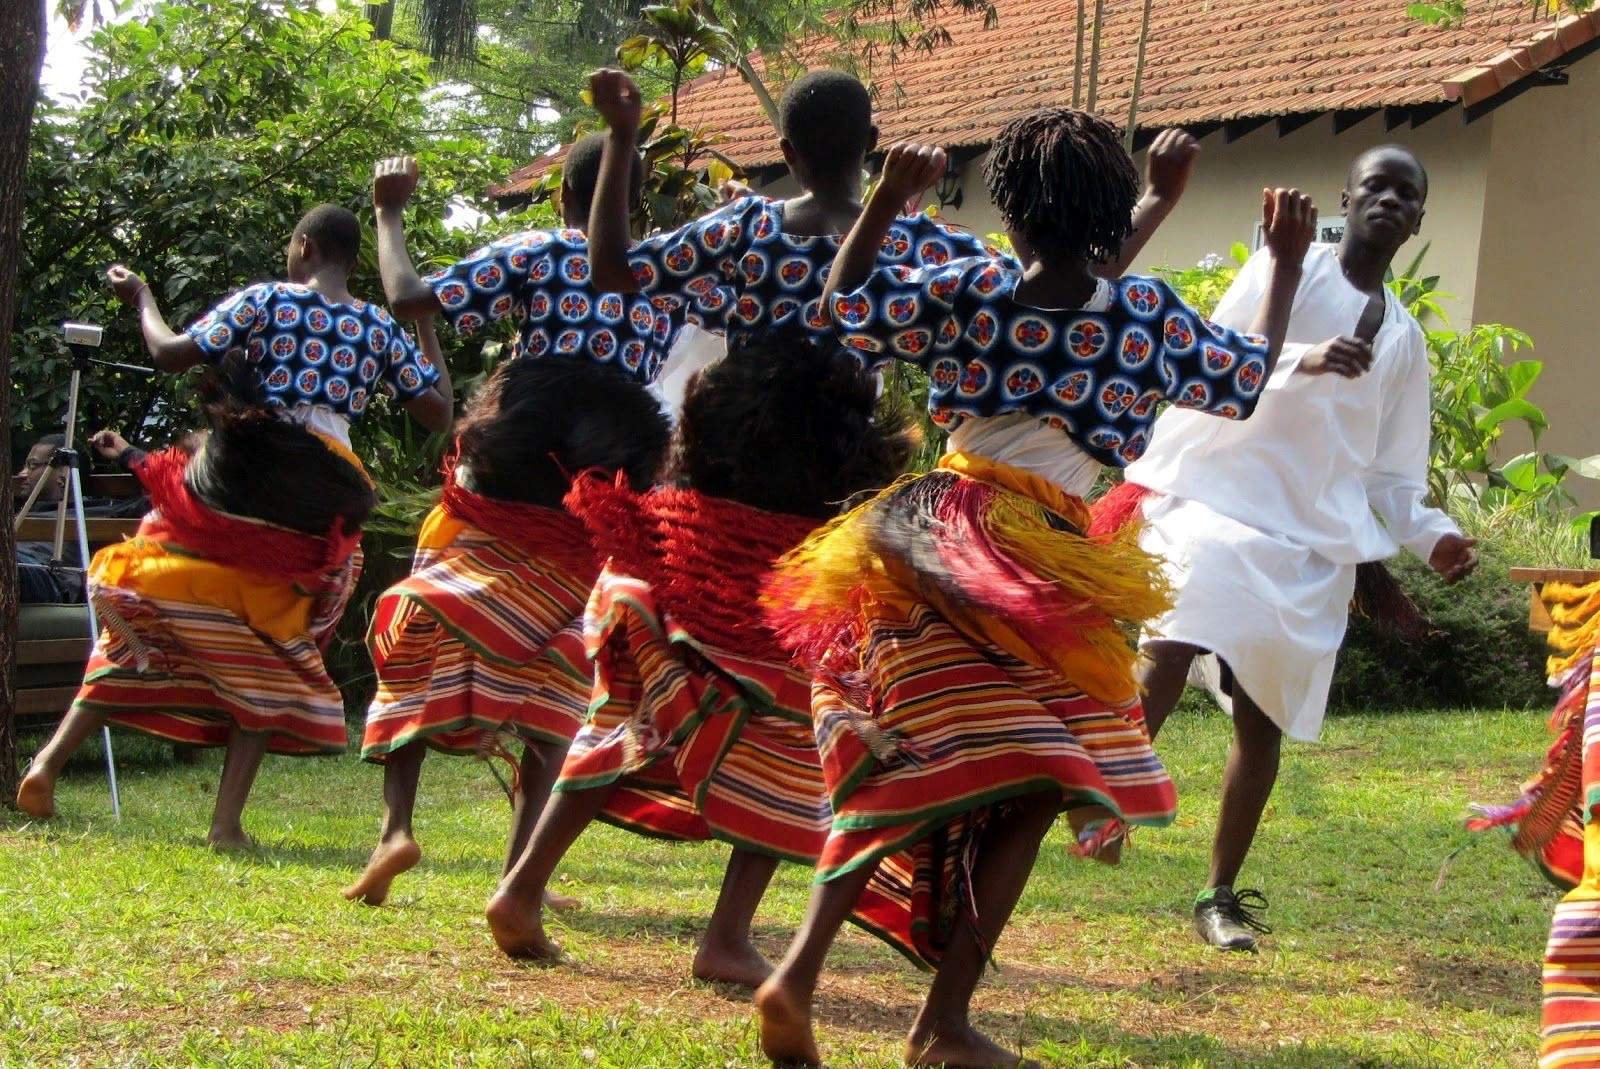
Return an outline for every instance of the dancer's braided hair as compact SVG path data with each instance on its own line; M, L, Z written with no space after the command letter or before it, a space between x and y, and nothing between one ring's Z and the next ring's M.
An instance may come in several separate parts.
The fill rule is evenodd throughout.
M989 193L1007 226L1024 237L1041 256L1076 255L1102 264L1113 259L1132 230L1132 212L1139 195L1139 175L1114 126L1088 113L1070 109L1043 109L1012 121L999 133L983 172Z

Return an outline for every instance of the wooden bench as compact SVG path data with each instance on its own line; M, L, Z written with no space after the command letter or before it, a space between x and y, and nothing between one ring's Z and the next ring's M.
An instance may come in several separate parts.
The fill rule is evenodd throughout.
M1553 628L1553 622L1542 598L1542 589L1546 583L1557 582L1579 585L1586 585L1600 580L1600 569L1515 567L1510 569L1509 576L1512 582L1531 584L1529 627L1535 633L1546 634Z
M15 715L18 720L34 724L51 722L63 715L75 697L92 648L87 607L80 603L28 603L19 605ZM91 552L136 533L141 519L135 517L88 516L84 528ZM90 475L85 481L85 498L127 500L139 497L143 491L133 475ZM53 542L56 520L55 505L36 506L34 513L17 524L16 539L20 542ZM76 546L76 521L69 509L63 546Z

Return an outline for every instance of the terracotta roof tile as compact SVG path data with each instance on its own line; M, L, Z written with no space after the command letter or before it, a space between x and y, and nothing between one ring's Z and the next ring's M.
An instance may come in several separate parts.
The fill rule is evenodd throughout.
M1153 10L1138 122L1144 128L1224 122L1234 119L1450 102L1476 104L1600 33L1600 14L1534 19L1528 0L1473 0L1460 28L1435 28L1406 17L1407 0L1352 0L1310 4L1297 0L1159 0ZM884 143L914 138L953 148L983 146L1010 119L1042 106L1071 104L1077 0L997 0L998 23L986 27L980 15L944 17L952 42L927 53L901 54L893 64L881 60L871 73L877 91L878 120ZM781 162L773 132L749 89L736 73L719 70L687 86L681 101L681 121L727 137L722 149L745 166L762 167ZM1142 0L1107 0L1097 109L1116 122L1125 118L1132 81ZM502 191L515 192L551 163L547 158L516 171Z

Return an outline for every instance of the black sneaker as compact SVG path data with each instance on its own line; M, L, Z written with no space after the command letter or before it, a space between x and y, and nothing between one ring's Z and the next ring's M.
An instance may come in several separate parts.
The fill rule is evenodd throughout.
M1194 928L1200 938L1215 948L1232 951L1254 951L1257 946L1257 934L1270 934L1271 930L1256 914L1268 908L1268 902L1258 890L1235 891L1228 887L1217 887L1204 892L1196 901L1194 909Z

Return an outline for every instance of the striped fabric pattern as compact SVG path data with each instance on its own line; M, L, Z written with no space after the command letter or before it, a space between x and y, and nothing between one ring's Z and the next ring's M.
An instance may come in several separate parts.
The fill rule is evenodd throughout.
M437 751L461 755L474 754L483 732L507 732L529 741L567 744L584 722L591 678L583 648L581 616L589 588L579 577L544 559L466 524L446 547L418 549L411 575L380 595L368 641L378 676L378 690L366 716L362 757L380 761L388 754L419 739Z
M112 585L92 584L91 590L104 627L92 653L74 706L107 715L112 724L177 742L204 747L225 746L233 723L249 733L268 733L268 752L297 756L343 752L347 743L342 697L324 664L318 640L325 638L354 585L357 562L353 560L334 596L320 600L312 613L320 630L280 642L250 628L236 615L214 605L150 597Z
M1111 819L1154 826L1169 824L1175 815L1176 791L1150 745L1138 706L1116 709L1088 698L1057 674L973 643L926 605L915 601L902 610L880 605L868 624L860 649L870 693L848 693L824 679L814 684L812 712L835 817L817 872L820 883L867 864L879 864L862 907L865 926L925 968L939 963L964 904L964 866L976 837L1007 799L1044 790L1059 790L1066 815L1076 833L1090 830Z
M596 666L591 718L573 742L555 790L573 790L618 785L600 818L645 835L680 840L716 839L783 859L813 864L821 851L831 819L811 728L808 679L789 664L757 659L701 643L659 608L651 584L607 566L594 588L585 617L585 645Z
M1583 824L1583 878L1557 907L1552 923L1543 970L1543 1009L1540 1069L1593 1069L1600 1066L1600 824L1595 821L1595 809L1600 802L1600 663L1591 667L1583 729L1583 793L1580 813Z

